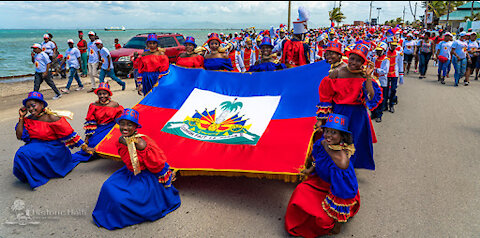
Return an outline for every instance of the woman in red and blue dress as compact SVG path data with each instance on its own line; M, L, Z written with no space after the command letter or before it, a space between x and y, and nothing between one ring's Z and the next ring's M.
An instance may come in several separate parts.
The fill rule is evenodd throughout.
M286 68L286 65L282 63L277 63L276 57L272 57L272 51L274 47L269 37L265 36L262 40L260 45L261 53L261 59L256 61L254 65L249 68L248 72L257 72L270 71L281 70Z
M373 158L373 143L376 143L376 136L367 109L374 110L382 101L382 90L378 83L372 79L372 73L374 69L373 63L367 60L368 47L362 44L357 44L352 50L348 52L348 63L346 67L340 67L330 72L329 76L325 77L321 82L319 88L320 102L317 106L317 128L323 124L329 113L337 113L349 117L352 122L349 126L349 129L352 133L354 143L357 149L351 160L355 168L361 168L374 170L375 166Z
M94 92L98 97L98 101L90 104L85 121L84 127L85 131L85 142L89 147L93 148L105 138L105 137L115 125L115 119L121 115L124 108L116 102L111 100L112 93L108 83L104 82L105 83L100 83L99 87ZM86 162L97 156L86 153L83 151L79 151L72 155L74 161Z
M139 76L137 79L138 90L139 94L147 95L151 90L156 84L160 78L168 73L169 65L169 58L165 55L164 50L158 47L158 40L156 34L149 34L146 41L147 49L143 52L142 57L138 59L138 68Z
M197 46L193 37L189 36L185 40L184 44L186 52L179 54L178 58L177 59L176 65L184 67L193 68L203 68L204 64L204 57L195 53L195 49Z
M72 161L72 155L68 147L72 148L81 146L82 150L88 153L93 153L94 149L88 147L72 128L65 118L60 116L54 112L47 108L48 104L43 98L41 93L34 91L29 93L27 98L23 100L23 106L19 111L19 121L16 126L16 133L17 139L25 141L25 145L20 147L15 155L13 169L13 174L21 181L29 184L32 189L40 186L46 183L52 178L65 177L79 162ZM30 115L26 117L28 111Z
M92 214L93 219L96 225L111 230L117 229L147 221L154 221L163 217L178 208L181 203L179 194L176 188L171 184L175 176L170 170L164 153L150 137L137 133L137 128L141 128L139 121L139 113L133 109L125 109L122 114L117 120L122 135L119 139L116 145L120 156L125 165L106 180L102 187L94 210Z
M324 137L313 144L312 153L313 159L306 165L306 169L302 173L309 175L306 181L302 182L297 186L290 199L285 216L285 227L288 233L295 236L307 237L316 237L329 234L339 234L342 225L350 218L356 215L360 207L360 198L357 179L355 173L353 163L351 163L351 155L356 152L351 133L348 129L349 122L349 118L343 115L331 113L328 117L324 126Z
M217 33L212 33L206 43L207 43L208 47L209 47L210 51L206 56L205 54L204 64L204 68L207 70L217 70L232 71L233 69L232 63L230 59L226 53L224 52L219 52L224 50L219 49L222 42Z

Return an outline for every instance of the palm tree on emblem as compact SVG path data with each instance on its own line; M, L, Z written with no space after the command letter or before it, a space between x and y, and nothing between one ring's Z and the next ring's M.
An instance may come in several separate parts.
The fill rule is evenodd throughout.
M226 101L221 103L220 106L222 110L221 114L216 118L215 122L216 124L220 124L226 120L228 115L232 113L234 113L243 107L243 103L241 102L237 102L237 98L235 98L234 101L230 102L231 101Z

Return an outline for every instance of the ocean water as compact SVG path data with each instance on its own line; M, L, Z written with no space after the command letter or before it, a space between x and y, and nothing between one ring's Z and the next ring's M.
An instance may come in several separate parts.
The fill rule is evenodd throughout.
M226 34L235 32L240 30L227 30L195 29L190 30L180 29L128 29L125 31L106 31L103 29L60 29L40 30L34 29L30 30L26 29L22 30L4 30L0 29L0 77L21 75L28 74L33 74L35 70L31 58L32 49L30 47L35 43L39 43L43 42L43 34L47 33L51 33L60 53L63 54L68 47L67 40L72 39L78 43L78 30L83 30L85 40L89 41L87 34L90 31L95 31L103 42L105 47L110 50L114 50L114 39L118 38L120 44L124 45L128 40L137 34L141 33L160 32L182 33L185 37L192 36L196 39L197 45L204 43L207 39L207 35L211 32L222 32ZM24 80L31 80L30 76L29 78L11 79L3 82L14 82Z

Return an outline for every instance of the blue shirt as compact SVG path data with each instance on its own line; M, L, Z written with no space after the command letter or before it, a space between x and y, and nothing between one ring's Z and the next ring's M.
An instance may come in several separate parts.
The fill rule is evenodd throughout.
M51 61L48 55L44 52L40 52L34 56L34 60L35 70L36 72L41 73L45 72L47 68L47 64L51 63Z
M77 48L73 47L74 48L68 48L65 53L65 57L67 61L69 67L72 68L79 69L80 67L80 66L78 59L76 59L81 57L81 53L80 52Z
M97 47L94 42L90 42L88 43L87 44L88 62L89 63L95 63L99 62L98 54L97 52L99 51Z
M454 49L454 52L458 55L459 59L463 59L466 58L466 54L468 46L468 43L465 41L458 40L454 41L452 45L452 49Z
M105 47L103 47L100 51L101 60L102 64L101 68L105 70L107 70L110 66L110 69L113 69L113 63L111 58L111 56L109 61L108 58L110 55L110 54L109 50Z

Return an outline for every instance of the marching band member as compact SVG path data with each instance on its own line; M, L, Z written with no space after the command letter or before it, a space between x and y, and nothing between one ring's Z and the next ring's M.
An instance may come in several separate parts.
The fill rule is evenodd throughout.
M374 63L375 69L374 74L378 79L384 93L383 96L382 104L372 111L372 119L376 119L374 120L378 123L382 122L383 111L387 104L386 96L385 92L388 92L387 86L388 84L387 73L388 75L390 65L390 61L388 57L387 57L385 53L388 49L388 45L384 42L381 42L379 46L376 48L376 52L377 56L374 59Z

